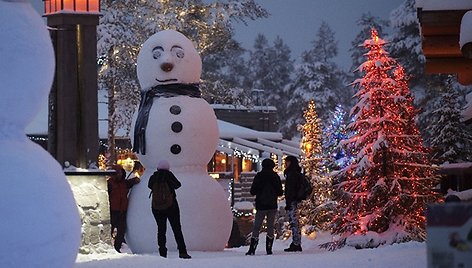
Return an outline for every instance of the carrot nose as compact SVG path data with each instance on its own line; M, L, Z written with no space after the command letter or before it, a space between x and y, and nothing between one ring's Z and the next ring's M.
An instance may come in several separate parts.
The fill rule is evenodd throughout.
M172 71L173 67L174 67L173 64L169 63L165 63L161 64L160 68L161 66L161 68L164 72L168 72Z

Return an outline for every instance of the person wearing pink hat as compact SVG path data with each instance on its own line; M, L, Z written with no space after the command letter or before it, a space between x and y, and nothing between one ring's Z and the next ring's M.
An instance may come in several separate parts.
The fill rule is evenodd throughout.
M152 197L152 212L157 224L157 235L159 251L160 256L167 257L166 236L167 220L169 220L177 245L179 252L179 258L190 259L191 257L187 252L183 234L181 228L180 215L180 211L176 196L175 190L181 187L181 183L170 170L169 162L165 160L158 161L157 169L149 179L148 186L152 191L151 193Z

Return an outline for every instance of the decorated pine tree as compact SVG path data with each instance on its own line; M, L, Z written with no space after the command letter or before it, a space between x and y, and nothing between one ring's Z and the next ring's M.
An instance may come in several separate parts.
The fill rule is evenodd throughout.
M332 209L331 206L331 182L322 169L322 147L321 142L322 136L319 119L316 110L316 106L314 100L310 100L308 106L303 115L305 122L298 127L302 135L301 148L304 153L301 163L305 175L309 177L313 187L313 191L309 198L301 203L299 207L300 222L302 226L307 226L306 232L310 233L317 230L326 230L327 223L331 220Z
M333 112L331 112L330 121L326 125L324 130L323 141L323 149L324 159L323 166L328 174L332 172L340 169L344 167L349 163L352 156L348 150L341 144L341 140L342 141L348 138L347 129L346 131L347 126L346 119L347 115L342 106L338 104Z
M305 122L299 126L299 130L302 136L301 145L301 149L304 153L304 156L301 161L302 166L305 174L311 178L315 177L321 174L321 157L322 153L321 138L321 134L320 121L317 114L315 100L310 100L307 107L304 111L303 115Z
M440 197L432 190L438 181L429 159L427 150L423 145L423 141L415 124L415 110L403 70L398 64L384 49L385 41L379 37L376 30L372 28L371 39L365 40L364 45L367 49L367 60L358 68L364 75L352 84L359 90L355 95L358 101L351 111L354 120L348 127L354 134L348 141L357 153L352 163L340 172L343 180L335 185L338 209L330 226L336 236L334 241L323 245L330 249L336 249L345 245L354 246L358 248L375 247L382 244L389 244L413 240L422 242L425 238L425 212L426 204L438 201Z

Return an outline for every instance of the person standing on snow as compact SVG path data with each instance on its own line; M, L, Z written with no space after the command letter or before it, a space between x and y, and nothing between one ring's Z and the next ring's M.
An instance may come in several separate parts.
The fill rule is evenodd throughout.
M177 245L179 252L179 258L188 259L192 257L187 253L186 246L181 228L180 215L180 211L176 196L175 190L181 187L181 183L170 170L170 164L165 160L160 160L157 166L157 169L150 178L147 186L152 190L151 194L153 199L151 207L153 215L157 224L157 233L159 252L160 256L167 258L166 237L167 220L169 220ZM169 204L159 204L156 199L157 191L162 191L166 196L168 191L171 195L171 200ZM161 186L156 186L160 184L166 184L165 187ZM162 202L167 202L165 196ZM159 190L164 188L166 190Z
M283 250L287 252L291 252L302 251L301 242L301 231L299 227L299 224L297 212L298 203L301 202L297 198L297 194L298 190L301 186L301 168L297 158L293 156L288 156L285 158L286 168L284 171L284 175L286 179L285 186L285 190L286 208L292 233L292 242L288 248Z
M121 165L113 165L112 169L115 170L115 174L107 180L110 209L111 232L112 236L115 229L116 229L116 235L114 239L114 247L116 251L121 253L121 247L124 240L125 233L126 229L126 223L128 204L128 195L129 189L133 187L136 184L140 182L139 177L135 177L131 179L127 180L125 179L126 173Z
M274 226L275 216L278 208L277 201L277 197L283 195L282 185L278 174L273 169L275 165L274 161L270 159L264 159L262 162L262 170L256 174L256 175L251 186L250 193L256 196L255 202L256 206L256 213L251 240L250 247L246 255L254 255L258 242L259 232L263 222L264 218L266 218L267 226L266 249L267 256L272 254L272 247L274 239Z

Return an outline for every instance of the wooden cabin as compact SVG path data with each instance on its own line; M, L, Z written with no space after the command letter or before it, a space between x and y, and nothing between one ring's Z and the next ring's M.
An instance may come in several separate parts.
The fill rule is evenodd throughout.
M444 0L440 1L434 0L417 0L417 15L420 23L422 42L422 49L426 59L425 72L431 74L457 74L459 82L464 85L472 85L472 39L469 37L472 36L472 5L472 1L452 1Z

